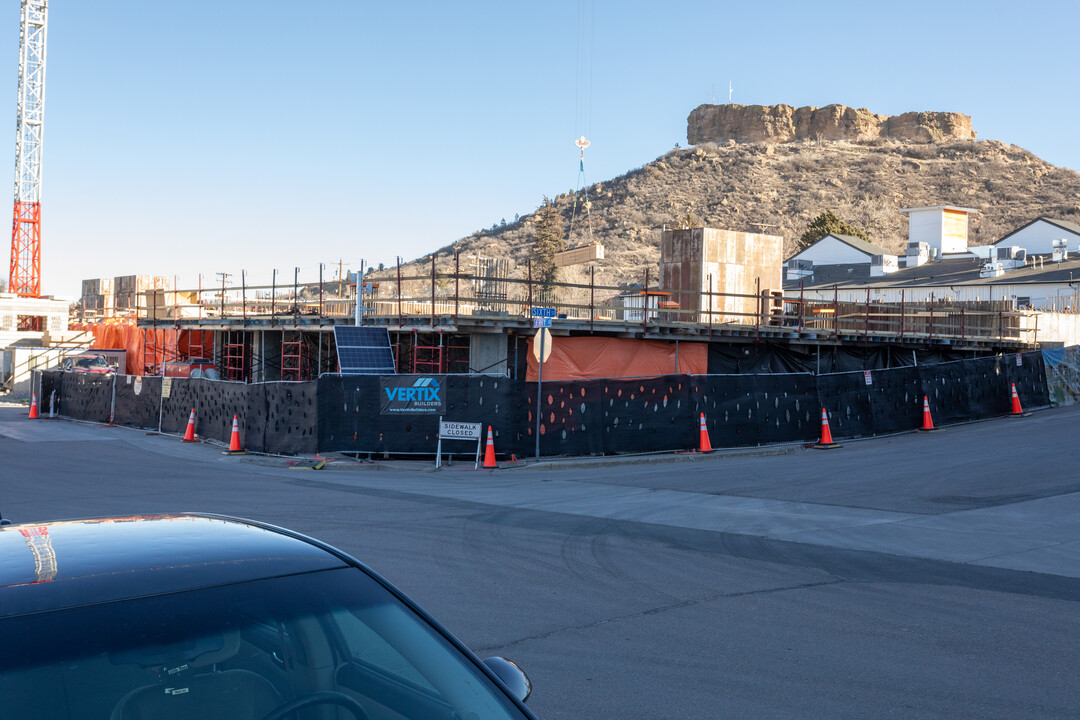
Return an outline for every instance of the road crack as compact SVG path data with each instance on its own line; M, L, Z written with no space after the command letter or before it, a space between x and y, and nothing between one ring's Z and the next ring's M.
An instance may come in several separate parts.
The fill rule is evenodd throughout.
M721 593L701 598L692 599L652 608L639 612L572 626L563 627L558 629L532 635L498 645L474 648L475 652L493 652L514 647L523 643L544 639L573 631L586 630L610 624L619 623L708 603L720 600L814 588L840 584L848 581L838 579L731 593Z

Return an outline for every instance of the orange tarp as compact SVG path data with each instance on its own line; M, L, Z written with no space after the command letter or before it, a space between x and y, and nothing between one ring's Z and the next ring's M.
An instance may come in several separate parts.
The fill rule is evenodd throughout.
M676 368L676 344L672 342L648 341L619 338L573 337L552 337L552 352L544 367L544 380L572 380L627 377L646 377L670 374L707 374L708 360L706 343L679 343L678 348L678 362ZM534 338L530 338L526 381L538 380L538 364L532 352Z
M188 357L189 338L191 334L205 334L207 341L206 354L212 354L212 333L203 331L194 331L170 329L139 329L132 320L120 319L107 319L97 323L72 323L69 329L93 332L94 338L91 349L109 349L126 350L126 373L133 375L144 375L144 360L150 360L149 356L144 359L145 343L147 336L152 337L157 346L153 360L155 364L178 359L177 354L182 357ZM166 357L166 349L170 350Z

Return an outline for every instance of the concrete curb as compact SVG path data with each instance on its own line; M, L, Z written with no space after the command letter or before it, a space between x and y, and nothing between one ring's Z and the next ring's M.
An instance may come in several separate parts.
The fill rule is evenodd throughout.
M672 452L643 455L597 456L572 456L560 458L544 458L539 461L500 462L494 470L481 467L474 471L470 461L460 461L452 466L434 467L434 460L404 460L358 461L351 457L336 453L321 454L329 461L323 466L322 471L403 472L428 473L448 472L483 472L541 469L621 466L701 462L735 457L788 455L803 451L806 444L794 444L748 448L717 449L710 453L684 452ZM304 462L304 458L289 458L248 455L237 461L246 463L270 467L288 467L290 463Z

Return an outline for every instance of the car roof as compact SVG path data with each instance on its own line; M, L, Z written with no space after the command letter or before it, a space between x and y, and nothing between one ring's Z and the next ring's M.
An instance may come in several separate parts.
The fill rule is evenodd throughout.
M141 515L0 526L0 617L36 612L350 566L350 558L326 545L280 528L224 516L185 513L164 515Z

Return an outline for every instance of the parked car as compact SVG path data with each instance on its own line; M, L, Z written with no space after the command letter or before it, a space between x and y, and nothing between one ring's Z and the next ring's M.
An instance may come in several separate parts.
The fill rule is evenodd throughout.
M532 686L514 664L500 657L481 661L398 589L350 556L316 540L270 525L214 515L179 514L107 518L0 526L0 699L5 717L45 717L58 720L90 718L132 719L281 720L286 717L371 720L397 718L502 720L535 718L523 704Z
M109 365L105 356L98 354L86 353L65 358L61 365L61 369L68 372L98 374L104 374L113 373L114 369Z
M189 359L165 363L165 376L176 377L205 378L211 380L220 380L221 376L213 360L205 358L189 358Z

